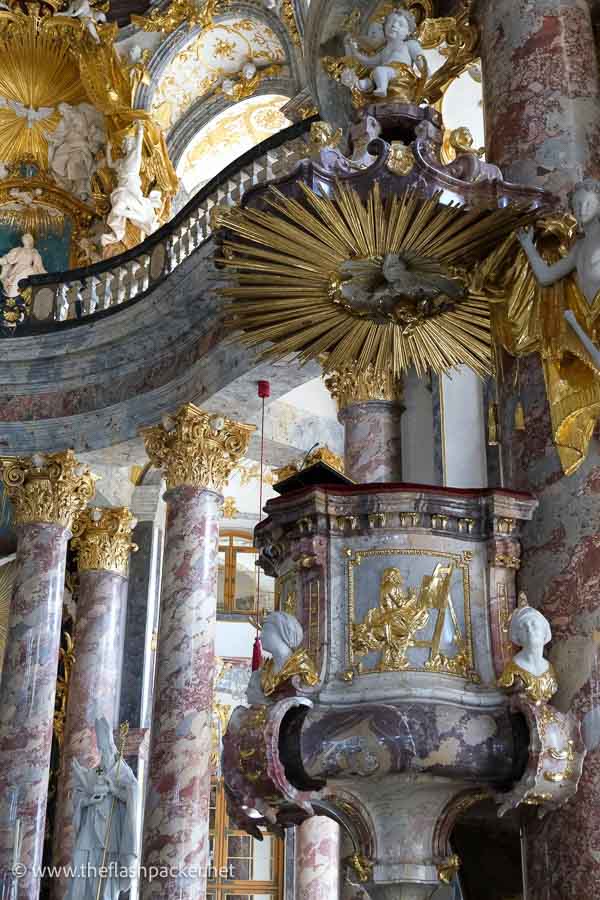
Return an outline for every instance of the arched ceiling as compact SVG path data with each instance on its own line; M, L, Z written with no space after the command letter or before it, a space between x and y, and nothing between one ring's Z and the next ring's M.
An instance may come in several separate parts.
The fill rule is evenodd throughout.
M177 173L187 194L193 194L230 163L252 147L291 124L280 110L289 98L281 95L266 94L249 98L222 111L198 132L186 149L178 166Z
M160 75L151 100L151 111L156 120L167 132L202 97L217 89L224 79L232 79L240 72L245 63L252 61L259 71L271 65L283 66L286 61L285 51L275 32L261 19L239 15L216 23L196 34L182 47L175 54Z

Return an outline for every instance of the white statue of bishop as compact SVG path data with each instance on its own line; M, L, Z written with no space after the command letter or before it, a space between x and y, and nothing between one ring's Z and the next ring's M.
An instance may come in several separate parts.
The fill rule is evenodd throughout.
M76 875L70 879L67 900L118 900L119 894L129 889L137 855L135 832L138 786L135 776L116 747L109 722L104 717L95 721L97 744L101 760L96 767L88 769L73 761L75 781L74 802L74 816L75 846L72 864Z

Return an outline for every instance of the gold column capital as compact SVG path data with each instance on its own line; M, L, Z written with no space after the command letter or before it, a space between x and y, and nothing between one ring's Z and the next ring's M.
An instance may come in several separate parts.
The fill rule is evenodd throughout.
M107 570L127 577L130 552L138 551L137 545L131 542L131 533L137 522L130 510L124 507L94 508L85 509L75 522L73 528L72 549L77 552L78 571Z
M388 401L400 404L403 398L403 387L401 378L394 378L390 372L377 371L373 365L369 364L366 369L360 370L354 365L348 366L328 372L325 377L325 384L337 404L338 412L354 404L376 401Z
M236 422L221 415L206 412L189 403L181 407L175 415L164 418L161 425L143 429L141 433L145 443L146 451L153 465L164 472L168 490L184 485L216 491L220 493L232 470L245 453L255 426Z
M4 458L0 460L0 475L13 508L16 525L38 523L56 524L71 529L74 520L94 496L97 477L91 473L87 465L79 463L71 449L57 453L49 454L37 453L30 457Z

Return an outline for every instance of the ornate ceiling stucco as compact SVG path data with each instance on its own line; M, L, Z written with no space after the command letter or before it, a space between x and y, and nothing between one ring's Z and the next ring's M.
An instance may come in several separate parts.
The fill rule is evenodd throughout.
M193 35L171 58L160 74L150 102L153 115L165 130L170 129L192 106L197 100L215 90L224 79L237 75L245 63L252 62L260 69L271 64L282 66L286 61L286 54L281 42L273 30L261 20L243 16L235 16L219 22Z
M291 124L281 111L281 107L289 98L279 95L265 95L249 98L215 116L207 125L198 132L185 151L177 169L178 175L186 192L190 194L198 190L227 165L245 152L271 135Z

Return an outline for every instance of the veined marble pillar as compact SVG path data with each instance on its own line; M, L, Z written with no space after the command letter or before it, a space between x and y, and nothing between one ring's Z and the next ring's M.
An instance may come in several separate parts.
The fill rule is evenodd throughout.
M142 861L147 870L156 866L161 875L152 881L142 878L141 900L155 899L200 900L205 894L209 848L208 833L210 781L211 724L214 678L214 635L216 616L219 523L222 509L221 490L233 468L246 451L253 427L203 412L189 403L163 425L144 430L145 447L153 464L165 471L167 512L154 700L146 804L144 817Z
M544 188L563 195L586 175L600 176L600 99L595 43L588 0L479 0L477 11L482 30L482 53L486 124L487 158L501 167L506 180Z
M117 720L123 644L122 623L127 594L128 557L135 545L131 543L131 531L135 520L127 508L88 508L75 522L73 529L75 535L72 545L78 556L79 586L74 642L75 661L70 680L68 702L61 757L54 836L54 865L65 866L72 862L75 835L73 826L74 792L73 759L88 769L98 764L99 755L96 744L95 720L104 716L115 729L119 724ZM65 896L70 880L61 877L56 883L56 897Z
M295 853L296 881L296 900L338 900L340 893L340 826L330 818L322 816L315 816L306 820L296 831Z
M344 440L345 474L358 483L383 482L402 482L402 465L401 448L402 384L386 375L378 375L370 365L366 372L359 374L351 367L330 373L325 383L338 405L338 417L344 426Z
M598 655L600 540L598 497L600 482L600 455L597 439L592 439L587 458L572 476L564 476L553 440L543 374L537 354L521 360L519 380L527 430L517 432L507 424L501 436L506 487L534 491L540 503L536 513L523 532L523 553L518 585L551 622L553 638L550 656L558 674L560 689L553 701L562 711L571 708L580 716L588 751L577 796L561 810L527 826L528 900L592 900L600 895L600 746L600 662ZM583 177L600 175L600 107L596 55L588 0L479 0L478 13L481 24L488 159L500 165L508 178L558 192L566 208L568 190ZM512 393L512 372L508 363L504 379L507 393Z
M22 900L38 900L42 859L62 607L67 544L72 523L94 494L94 477L85 466L79 464L71 450L51 455L12 460L4 465L1 474L14 510L17 534L17 567L9 620L7 643L0 689L0 894ZM21 876L14 880L12 866L19 863Z

